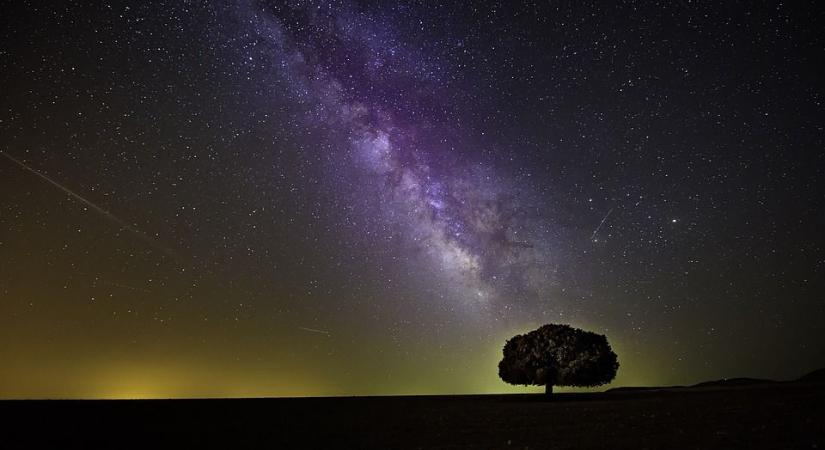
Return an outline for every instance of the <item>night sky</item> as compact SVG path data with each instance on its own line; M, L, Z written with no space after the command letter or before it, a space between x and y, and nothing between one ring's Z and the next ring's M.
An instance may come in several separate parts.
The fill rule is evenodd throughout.
M815 2L794 4L553 2L289 2L239 0L222 2L14 2L4 8L0 24L0 398L92 397L285 396L531 392L499 381L496 367L505 339L547 323L565 323L607 335L622 364L612 386L685 384L733 376L793 378L825 364L825 61L825 17Z

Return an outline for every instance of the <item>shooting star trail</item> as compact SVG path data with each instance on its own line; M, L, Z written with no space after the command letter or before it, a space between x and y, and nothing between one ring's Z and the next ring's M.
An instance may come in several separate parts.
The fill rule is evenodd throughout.
M102 208L54 180L3 151L0 151L2 155L22 168L64 192L74 199L82 203L111 221L118 225L123 229L128 231L155 249L160 251L169 256L177 258L174 252L170 249L162 245L150 237L127 223L110 212Z
M323 334L327 336L329 336L332 334L328 331L327 331L300 326L296 327L298 328L305 331L310 332L321 334Z
M100 279L101 283L107 285L111 286L125 289L150 294L153 292L149 290L121 283L112 282Z
M599 231L607 219L613 211L613 208L611 208L602 219L596 228L593 232L591 236L591 241L595 242L596 240L596 236Z

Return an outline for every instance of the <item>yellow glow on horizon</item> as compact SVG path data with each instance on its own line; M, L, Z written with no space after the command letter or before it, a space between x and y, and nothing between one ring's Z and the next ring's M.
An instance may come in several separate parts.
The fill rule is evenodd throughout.
M203 349L181 348L179 352L154 349L127 357L100 352L91 357L77 358L69 351L48 362L39 359L40 350L15 354L0 377L0 398L161 399L168 398L318 397L323 396L492 394L543 392L542 386L514 386L501 381L496 370L507 338L536 329L542 323L530 323L487 335L484 340L457 347L426 347L403 358L390 353L382 359L374 359L367 355L341 359L336 365L312 356L302 360L282 356L279 349L272 350L266 358L228 359L207 354ZM655 386L668 382L668 362L671 357L665 350L640 352L631 337L595 326L572 323L576 327L608 334L608 340L618 355L621 366L613 384L591 388L557 388L559 392L604 390L622 386ZM387 372L387 364L395 369Z
M80 369L43 371L39 377L29 377L22 373L6 373L6 381L17 388L13 395L3 394L1 398L33 399L37 398L127 399L217 398L325 396L333 393L329 385L305 373L281 373L263 368L226 367L217 364L211 367L203 365L119 363L102 366L92 365ZM61 374L59 376L48 376L48 372Z
M316 392L319 396L329 391L329 387L304 373L264 373L259 370L244 370L240 368L214 367L162 367L146 365L112 367L102 372L95 386L94 398L152 399L157 398L222 398L245 397L291 397L311 395Z

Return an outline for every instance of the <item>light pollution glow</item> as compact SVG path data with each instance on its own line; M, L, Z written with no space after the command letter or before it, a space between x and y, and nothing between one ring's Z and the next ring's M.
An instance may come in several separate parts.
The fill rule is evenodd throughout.
M459 366L449 381L431 376L445 366L445 360L453 358L448 355L433 354L428 356L431 366L417 367L417 373L399 373L396 380L369 380L360 385L355 379L345 385L336 382L334 373L316 373L301 367L284 368L265 362L255 364L226 361L188 361L184 358L153 357L143 362L130 358L119 363L115 357L98 361L87 359L71 362L43 364L33 361L17 361L4 372L1 386L14 386L14 391L0 391L0 397L21 399L42 398L137 399L188 398L229 398L400 395L478 394L543 392L543 387L508 386L498 378L496 370L504 340L512 335L531 330L533 325L498 335L494 343L487 345L485 351L469 355ZM651 371L664 360L651 362L632 352L619 340L613 339L612 346L620 355L621 369L611 387L653 385L661 384L667 378ZM604 388L572 388L558 387L559 392L597 391ZM685 384L697 381L696 377L683 377Z

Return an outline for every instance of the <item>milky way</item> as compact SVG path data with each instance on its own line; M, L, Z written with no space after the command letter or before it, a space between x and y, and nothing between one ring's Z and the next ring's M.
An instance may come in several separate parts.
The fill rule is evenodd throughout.
M306 108L305 122L331 135L334 143L327 156L334 168L349 167L349 159L378 186L382 221L399 223L404 229L404 238L428 257L417 264L436 264L446 278L460 288L463 299L486 303L507 294L509 303L520 298L535 299L553 280L546 226L529 219L527 197L493 167L465 156L474 152L454 145L451 140L466 145L459 128L443 130L423 117L429 108L451 108L433 98L433 80L451 76L448 69L425 61L425 57L392 35L393 24L341 6L322 5L300 8L285 8L294 26L284 26L282 19L266 9L243 2L234 9L245 32L233 48L239 64L259 64L262 57L271 67L271 74L288 86L291 99ZM401 104L386 101L386 97L402 93ZM418 107L418 115L401 110ZM375 195L368 189L362 189L361 195ZM472 144L484 147L483 140Z

